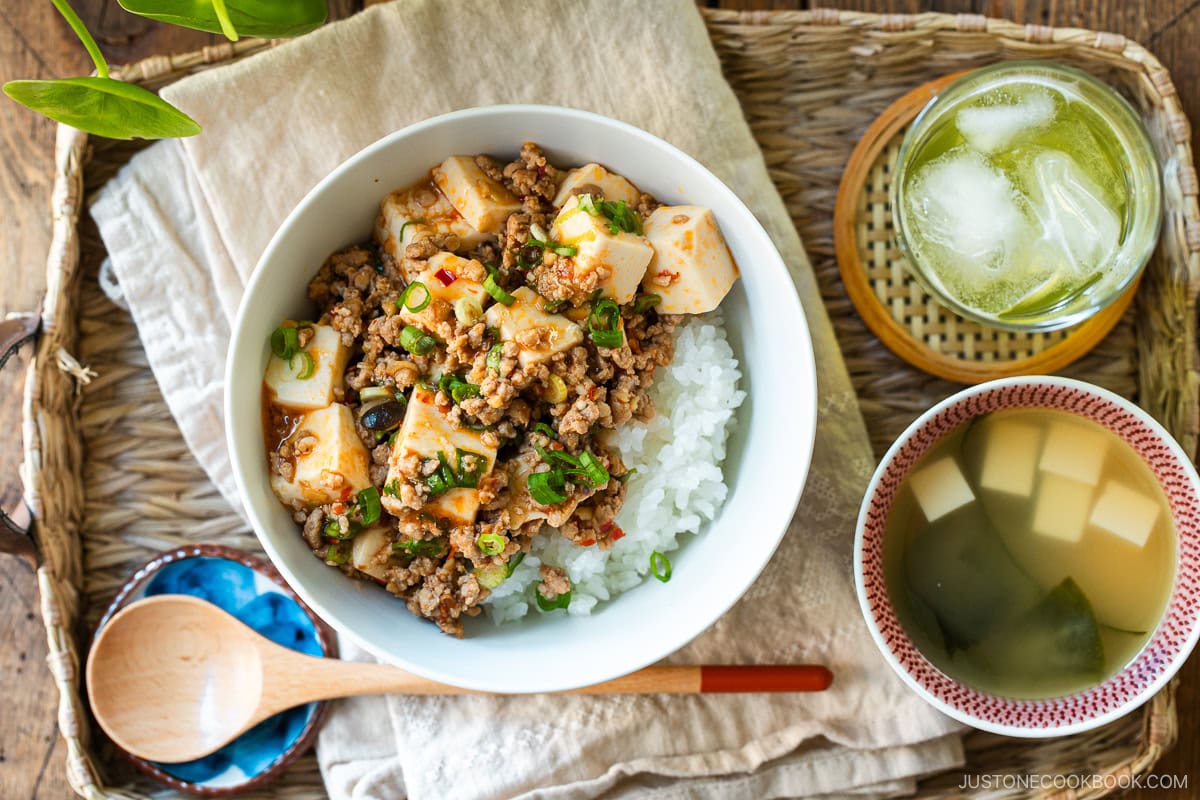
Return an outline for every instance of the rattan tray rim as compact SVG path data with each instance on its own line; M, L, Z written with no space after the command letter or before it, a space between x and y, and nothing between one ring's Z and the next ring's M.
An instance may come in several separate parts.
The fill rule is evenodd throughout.
M75 352L79 321L76 315L80 281L79 219L84 209L83 178L89 148L86 134L61 126L56 140L52 239L47 262L47 291L41 311L43 332L29 368L24 397L23 437L25 460L22 469L25 498L37 520L36 535L42 558L37 574L42 616L49 643L48 665L60 694L58 722L67 747L66 767L70 784L81 796L91 798L139 798L143 795L105 786L90 746L89 718L82 700L79 615L82 568L80 549L83 498L79 384L89 378L70 355ZM1025 25L968 14L881 15L820 9L810 11L746 12L704 9L708 25L753 32L805 26L804 34L819 35L823 29L852 29L870 38L919 37L942 31L996 37L1001 47L1018 53L1037 45L1056 44L1093 47L1101 58L1121 59L1142 65L1146 82L1161 96L1176 148L1179 182L1184 194L1182 228L1163 234L1181 239L1186 255L1186 297L1192 309L1200 289L1200 207L1197 203L1197 180L1189 145L1190 127L1181 109L1169 74L1151 53L1122 36L1079 29ZM220 45L177 56L155 56L120 69L120 77L155 88L184 75L245 57L272 45L252 40ZM1136 752L1103 767L1103 773L1120 778L1147 772L1176 738L1173 690L1168 689L1153 698L1144 715L1144 729ZM1193 320L1191 361L1183 406L1193 413L1197 407ZM1179 434L1190 454L1195 452L1195 425ZM1078 793L1079 798L1106 794L1104 789Z

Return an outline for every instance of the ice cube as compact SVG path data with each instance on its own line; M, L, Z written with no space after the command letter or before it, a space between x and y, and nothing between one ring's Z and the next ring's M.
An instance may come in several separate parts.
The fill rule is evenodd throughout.
M1109 481L1105 485L1094 506L1089 520L1091 524L1116 535L1139 547L1144 547L1157 519L1160 509L1159 503L1137 491L1114 481Z
M1103 191L1070 156L1060 151L1048 150L1036 154L1032 162L1032 173L1027 192L1031 208L1042 229L1041 236L1034 246L1035 253L1069 265L1080 275L1090 274L1103 267L1116 253L1121 233L1121 221L1105 201Z
M917 501L928 521L932 522L949 513L973 501L974 495L969 486L958 465L952 457L944 457L924 467L911 475L909 482Z
M1104 432L1071 422L1057 421L1051 424L1039 465L1042 470L1092 486L1098 485L1109 442Z
M923 167L914 177L912 190L906 193L910 212L920 219L920 234L926 240L947 250L948 259L966 282L991 277L991 273L1004 270L1013 244L1027 238L1028 230L1035 227L1032 220L1026 218L1018 205L1016 189L1007 176L992 166L980 154L957 148Z
M984 153L992 153L1009 144L1023 133L1046 125L1052 121L1055 115L1054 100L1046 92L1034 91L1019 99L1017 103L966 107L959 111L955 119L956 126L970 146Z
M1042 475L1034 512L1033 529L1037 534L1072 543L1080 541L1087 523L1094 486L1050 473Z

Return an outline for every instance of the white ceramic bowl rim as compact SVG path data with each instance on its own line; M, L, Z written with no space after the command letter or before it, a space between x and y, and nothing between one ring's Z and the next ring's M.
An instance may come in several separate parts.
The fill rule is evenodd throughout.
M943 713L976 728L1004 735L1035 738L1067 735L1096 728L1125 715L1144 704L1176 674L1200 637L1200 480L1194 466L1174 439L1148 413L1112 392L1081 381L1057 377L1027 376L1002 379L970 387L941 401L918 418L897 439L882 460L867 489L857 525L854 558L855 582L861 608L872 636L886 660L906 684ZM1096 687L1063 697L1038 700L1023 700L1001 697L967 687L942 673L917 650L895 615L884 584L881 545L892 498L915 461L943 436L969 419L995 409L996 402L1005 408L1026 407L1061 408L1105 425L1134 448L1151 467L1167 492L1178 536L1176 573L1170 598L1162 620L1144 648L1127 667Z
M227 367L225 397L227 436L237 485L252 526L273 563L307 604L323 619L375 657L433 679L467 688L508 693L558 691L605 681L663 659L709 627L735 603L761 572L784 534L804 486L816 433L816 369L803 310L786 267L765 231L734 193L700 164L671 145L633 126L585 111L533 104L468 109L435 117L390 134L345 161L306 195L272 238L249 281L234 328ZM539 141L550 154L575 151L578 164L595 159L623 173L667 203L694 202L712 207L744 274L724 304L730 340L742 363L742 387L749 392L723 468L731 491L716 519L672 554L675 569L669 586L643 581L588 617L537 614L515 626L481 627L461 641L442 635L381 590L352 581L314 559L286 512L269 491L262 448L258 389L267 355L267 334L282 318L296 313L304 287L326 254L355 240L355 229L368 230L375 213L355 216L338 242L322 250L332 228L367 191L373 204L397 186L408 185L444 156L459 152L513 152L525 140ZM754 446L754 459L741 456ZM711 581L720 565L722 580Z

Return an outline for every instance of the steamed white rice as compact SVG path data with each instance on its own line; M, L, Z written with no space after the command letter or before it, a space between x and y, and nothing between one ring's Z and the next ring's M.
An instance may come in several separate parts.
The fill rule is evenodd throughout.
M496 624L519 619L536 607L534 596L542 562L565 568L573 584L568 614L587 615L600 603L642 582L649 571L651 552L669 553L680 546L679 533L698 533L702 524L714 517L728 493L721 466L726 454L726 441L735 421L734 414L746 396L738 387L742 372L727 339L720 311L689 319L677 328L675 357L670 366L658 369L650 393L658 412L649 423L627 423L617 431L616 444L625 463L638 471L629 481L626 501L616 520L627 535L608 550L579 546L547 529L533 540L531 551L509 579L495 588L483 607Z

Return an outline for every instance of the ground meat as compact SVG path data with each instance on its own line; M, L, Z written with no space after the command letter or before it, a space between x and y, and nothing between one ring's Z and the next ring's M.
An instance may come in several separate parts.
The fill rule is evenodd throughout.
M468 525L438 516L431 476L443 470L442 462L426 453L395 452L388 440L356 422L356 432L368 452L368 477L380 494L381 520L367 524L343 474L326 470L317 479L344 500L313 509L292 507L293 515L314 555L336 565L353 535L366 527L385 526L389 543L372 558L387 589L449 634L461 635L463 617L474 615L488 594L473 570L508 563L547 525L581 546L607 548L624 535L614 520L625 498L624 463L604 445L604 431L655 414L648 392L657 368L672 362L677 317L622 306L623 342L616 348L598 348L589 337L567 351L523 366L519 357L523 349L542 349L555 335L551 327L527 326L505 341L484 319L459 318L450 302L436 297L417 313L396 305L408 282L427 270L429 258L445 249L471 259L455 269L460 278L482 284L490 269L501 287L510 293L526 285L549 301L567 301L558 311L584 328L598 288L610 277L606 268L583 270L574 258L528 245L530 238L550 238L554 198L563 175L532 142L524 144L517 159L504 164L489 156L477 156L478 167L521 199L524 206L507 217L497 233L468 248L444 226L421 226L397 263L372 244L352 246L329 255L308 287L320 321L338 331L351 353L334 399L347 404L357 421L363 391L376 386L408 396L416 384L433 385L435 403L450 425L475 432L491 463L477 481L479 510ZM554 450L577 459L587 450L612 476L598 487L578 472L568 475L560 502L542 506L528 493L527 476L551 469ZM295 458L310 453L318 442L278 409L272 407L270 469L290 481L295 475ZM549 600L571 591L571 583L563 569L542 565L539 591ZM437 345L427 354L413 355L402 345L402 332L411 324L434 337ZM469 448L445 454L445 462L457 473L472 474L475 457ZM437 381L447 375L477 388L456 402ZM553 375L567 387L566 397L553 404L546 399ZM659 206L652 196L642 194L635 207L644 217ZM332 544L323 533L332 520L345 541ZM481 551L478 537L492 533L505 543L498 553L490 536ZM312 327L298 330L301 346L311 344ZM439 200L430 187L425 208ZM357 571L345 563L338 566L349 575Z
M539 569L539 575L542 581L538 587L538 592L547 600L552 600L563 594L571 591L571 582L565 571L561 568L542 563Z

